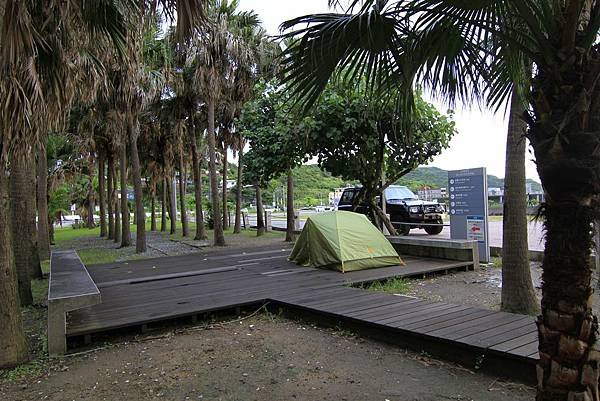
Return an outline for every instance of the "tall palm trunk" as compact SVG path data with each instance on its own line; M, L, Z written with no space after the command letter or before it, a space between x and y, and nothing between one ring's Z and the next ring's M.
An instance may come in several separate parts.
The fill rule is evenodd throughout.
M590 259L593 240L592 224L599 218L600 160L598 153L600 125L600 85L597 67L600 63L600 48L595 48L591 55L582 55L578 49L556 55L557 70L538 66L532 85L532 104L534 113L530 126L529 136L535 152L537 168L545 193L545 201L541 211L545 219L546 241L542 266L542 312L537 321L539 342L538 387L537 400L597 400L599 393L598 380L599 374L598 322L592 311L592 266Z
M227 176L228 178L228 156L227 147L228 146L224 145L223 153L222 174L222 213L223 229L229 229L229 214L227 200L228 202Z
M32 271L35 269L30 265L35 262L31 259L33 251L38 246L32 240L30 227L28 227L27 209L28 205L31 206L28 193L33 183L29 180L28 170L32 168L31 161L29 157L23 156L18 158L14 157L11 162L10 181L10 196L9 194L11 216L10 221L13 251L16 273L17 273L19 294L20 295L21 305L31 305L33 301L31 290L31 283ZM35 252L37 255L37 248Z
M243 179L242 181L243 169L243 150L241 145L243 140L240 135L240 144L238 152L238 168L237 172L236 193L235 217L234 234L239 234L241 231L241 214L242 192L242 187Z
M110 149L107 153L107 200L108 226L108 239L114 239L114 228L115 230L114 214L113 216L114 210L113 206L114 204L114 184L113 180L114 166L114 160Z
M121 231L121 247L126 247L131 245L130 226L130 218L128 205L127 188L127 157L126 155L127 147L125 143L123 143L120 150L120 193L121 197L120 201L121 211L121 222L122 226Z
M38 221L37 226L38 246L39 256L41 260L46 260L50 258L50 249L48 201L48 192L47 188L48 172L46 148L45 142L41 140L38 146L37 153L37 207Z
M87 198L88 212L86 224L87 228L94 228L95 226L94 216L95 208L95 196L94 192L93 179L91 174L89 178Z
M220 211L220 204L218 186L217 182L216 159L215 117L214 100L210 100L208 103L208 135L207 133L209 150L209 169L212 204L212 214L214 229L214 246L225 246L225 241Z
M527 220L526 210L527 203L525 167L526 142L525 137L527 125L524 119L525 108L516 90L512 96L506 147L505 181L503 223L502 272L501 310L509 312L534 315L540 312L539 303L535 294L531 277L528 255Z
M121 243L121 231L120 206L118 200L118 188L119 188L118 184L119 178L118 180L117 166L113 159L112 167L113 171L113 180L114 196L112 199L114 206L114 243Z
M151 193L151 231L157 231L156 212L156 191L154 188Z
M202 175L198 151L197 139L196 137L195 128L192 123L190 128L191 139L192 161L193 165L192 170L195 192L195 211L196 227L195 240L205 240L207 237L205 232L202 200L203 202L202 185Z
M27 348L22 324L21 311L19 303L20 285L19 286L15 269L9 221L11 220L8 193L8 181L3 166L0 170L0 278L0 323L0 368L7 368L15 366L27 360Z
M264 219L264 210L262 200L262 192L260 187L257 183L255 186L256 195L257 211L257 236L263 236L266 230Z
M176 208L175 191L173 187L173 179L169 177L168 179L169 201L169 207L168 212L169 210L170 224L170 234L176 234Z
M143 195L141 177L141 170L139 158L137 140L139 132L139 124L137 116L130 111L128 118L128 132L130 152L132 179L134 188L135 200L136 244L136 253L141 253L146 252L147 248L146 241L146 236L145 223L146 217L143 202Z
M100 214L100 237L107 237L106 209L106 195L105 182L106 178L105 171L105 156L104 152L99 152L98 157L98 174L99 196L98 195Z
M286 214L287 220L286 235L285 242L293 242L295 238L295 221L294 198L294 180L291 168L287 175L287 208Z
M178 162L179 166L179 188L180 208L182 231L182 235L186 238L189 234L188 221L187 217L186 196L186 175L184 165L184 161L183 154L184 153L180 152Z
M162 183L161 194L162 192L161 211L161 226L160 230L161 232L165 232L167 228L167 181L166 177L163 177Z

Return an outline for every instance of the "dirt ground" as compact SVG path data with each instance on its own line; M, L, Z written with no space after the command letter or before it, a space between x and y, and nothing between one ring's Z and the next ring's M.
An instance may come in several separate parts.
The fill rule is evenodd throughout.
M437 275L421 280L414 280L408 295L430 300L446 302L498 310L501 304L502 269L491 264L487 266L483 265L478 270L465 272L457 271L444 275ZM539 263L531 262L531 273L537 295L541 298L541 268Z
M18 370L0 373L0 400L188 400L242 401L249 400L346 400L365 401L502 400L528 400L534 397L534 388L507 382L393 346L354 336L348 332L316 327L305 322L288 320L261 312L244 320L184 327L173 325L158 329L139 337L123 334L91 345L97 349L59 359L48 360L44 355L45 333L45 306L42 302L24 311L31 352L38 358ZM474 272L461 272L413 281L410 294L424 298L497 309L500 301L500 268L486 267ZM156 235L148 242L165 253L213 252L214 248L198 248ZM255 239L240 237L234 247L253 247L282 241L281 237ZM71 244L78 249L93 248L101 241L94 238ZM532 265L533 274L539 285L539 266Z
M178 400L352 400L359 401L378 400L401 401L474 400L490 401L501 400L528 400L534 397L533 389L519 384L509 383L392 346L353 336L349 333L326 329L287 320L262 313L243 321L225 324L149 333L144 337L121 340L100 350L53 361L47 370L36 377L0 381L0 400L12 400Z

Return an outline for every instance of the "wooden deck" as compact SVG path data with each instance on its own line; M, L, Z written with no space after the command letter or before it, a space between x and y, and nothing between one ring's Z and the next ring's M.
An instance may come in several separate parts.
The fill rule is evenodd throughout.
M346 286L395 277L421 276L428 273L466 267L467 263L436 259L405 257L406 267L397 266L346 273L300 267L287 261L290 249L282 246L271 247L244 251L226 249L218 252L90 266L88 269L102 296L103 303L68 313L67 336L80 336L186 316L250 305L259 305L265 302L357 325L407 338L412 337L424 345L431 343L523 364L532 369L537 357L537 331L533 317L512 314L368 291Z

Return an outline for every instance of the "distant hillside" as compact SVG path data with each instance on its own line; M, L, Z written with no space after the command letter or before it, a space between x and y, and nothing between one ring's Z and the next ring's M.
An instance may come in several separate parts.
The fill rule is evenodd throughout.
M447 170L442 169L435 167L419 167L396 182L400 185L405 185L414 190L424 186L429 186L435 188L446 187L448 174ZM504 184L504 180L493 175L488 175L488 187L492 188L494 187L503 188ZM541 184L528 178L527 183L532 183L532 189L541 191Z

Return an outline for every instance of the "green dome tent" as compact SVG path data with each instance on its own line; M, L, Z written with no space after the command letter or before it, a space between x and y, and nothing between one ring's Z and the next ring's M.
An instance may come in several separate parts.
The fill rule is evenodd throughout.
M300 265L310 267L323 267L345 272L394 265L404 265L396 251L385 237L364 215L356 213L343 211L335 211L316 214L308 218L288 260Z

